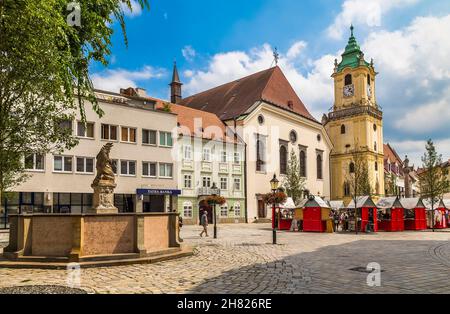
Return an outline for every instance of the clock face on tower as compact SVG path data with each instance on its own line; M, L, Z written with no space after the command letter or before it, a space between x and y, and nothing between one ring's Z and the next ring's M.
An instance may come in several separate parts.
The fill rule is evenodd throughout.
M343 93L345 97L350 97L354 96L354 85L346 85L345 87L344 85Z

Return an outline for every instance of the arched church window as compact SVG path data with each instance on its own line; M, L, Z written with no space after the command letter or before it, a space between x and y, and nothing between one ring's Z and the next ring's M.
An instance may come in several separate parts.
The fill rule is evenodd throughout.
M286 174L287 172L287 151L286 146L282 145L281 144L279 153L280 155L280 174Z
M351 74L347 74L345 77L345 86L350 85L352 85L352 76Z
M346 129L345 125L341 125L341 134L346 134Z
M322 160L323 162L322 156L323 155L319 154L317 156L317 179L321 180L322 178L323 180L323 167Z
M306 176L306 152L303 150L301 150L300 153L300 162L299 160L300 166L300 176L303 178L307 177Z

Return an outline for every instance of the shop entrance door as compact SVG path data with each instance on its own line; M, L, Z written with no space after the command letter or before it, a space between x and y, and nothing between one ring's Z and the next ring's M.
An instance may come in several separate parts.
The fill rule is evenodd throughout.
M266 205L263 200L258 200L258 218L266 218L267 216L267 209Z

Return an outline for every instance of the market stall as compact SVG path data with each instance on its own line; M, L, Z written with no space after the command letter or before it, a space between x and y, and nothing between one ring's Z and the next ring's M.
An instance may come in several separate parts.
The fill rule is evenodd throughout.
M446 229L448 226L448 222L446 218L447 210L445 205L443 201L441 200L436 201L433 205L430 199L426 199L422 201L426 207L427 211L427 227L430 229L434 228L435 229ZM434 218L434 223L433 221Z
M379 200L376 207L380 210L380 214L379 229L390 232L397 232L405 230L404 215L404 209L398 197L384 197Z
M450 199L444 199L443 202L446 209L446 214L447 228L450 228Z
M283 204L279 206L278 210L279 214L278 225L278 230L290 230L292 225L292 223L295 217L295 209L296 207L294 202L292 198L288 198L286 202Z
M376 232L378 231L377 206L376 205L370 196L357 197L356 207L355 211L355 204L354 200L351 200L346 207L348 215L348 219L349 231L355 231L355 215L358 222L357 230L360 232L365 232L369 231Z
M302 224L304 232L327 232L327 222L330 221L330 214L331 210L328 204L321 198L317 196L311 196L302 204L303 210L303 224Z
M405 212L405 230L427 230L426 213L426 208L424 204L420 198L404 198L400 200Z

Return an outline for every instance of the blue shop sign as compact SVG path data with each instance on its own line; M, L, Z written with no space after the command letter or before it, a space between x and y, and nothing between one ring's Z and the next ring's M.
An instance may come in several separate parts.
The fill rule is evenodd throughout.
M169 195L176 196L181 195L181 190L163 189L137 189L137 195Z

